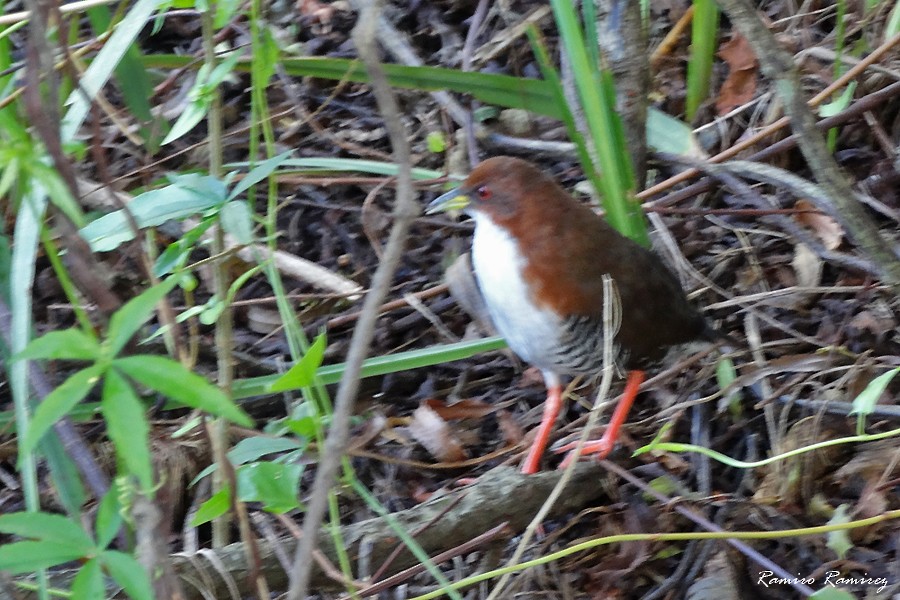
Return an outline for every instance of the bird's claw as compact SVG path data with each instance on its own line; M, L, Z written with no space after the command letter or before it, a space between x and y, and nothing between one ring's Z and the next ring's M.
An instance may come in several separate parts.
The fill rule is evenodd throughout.
M553 448L553 452L558 454L565 452L569 452L562 462L559 466L560 469L566 469L568 465L579 457L591 454L595 460L601 460L607 457L614 447L614 442L610 443L607 439L599 439L601 440L588 441L584 444L578 454L574 451L578 444L578 442L569 443L557 448Z

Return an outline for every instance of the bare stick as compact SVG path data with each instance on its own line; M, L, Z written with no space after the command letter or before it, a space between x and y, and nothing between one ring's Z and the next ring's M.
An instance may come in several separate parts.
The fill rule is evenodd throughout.
M337 392L332 423L321 457L304 523L303 536L297 546L294 561L292 582L287 597L291 600L300 600L306 597L312 565L312 553L327 503L327 498L344 451L348 435L350 417L358 388L360 370L369 348L380 306L387 292L397 265L402 255L410 224L420 212L414 201L407 133L400 119L400 111L379 60L375 34L379 18L378 0L368 0L352 33L359 55L365 63L376 99L392 143L394 159L398 166L396 203L393 211L394 223L380 263L374 275L371 288L364 301L361 315L352 337L345 370Z

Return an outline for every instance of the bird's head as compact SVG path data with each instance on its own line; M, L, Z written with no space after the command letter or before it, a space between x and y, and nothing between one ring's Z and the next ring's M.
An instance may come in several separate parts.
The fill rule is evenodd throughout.
M492 218L495 222L504 223L524 215L527 209L525 205L534 195L534 186L545 181L546 176L528 162L516 158L500 156L488 159L479 164L459 187L440 196L427 206L425 214L433 214L450 210L461 210L471 215L482 213Z

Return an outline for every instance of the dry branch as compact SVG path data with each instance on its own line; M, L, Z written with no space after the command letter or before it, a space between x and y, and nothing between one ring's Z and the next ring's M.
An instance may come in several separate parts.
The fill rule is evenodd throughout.
M420 505L392 515L410 532L426 524L430 525L414 538L431 557L460 545L506 521L511 536L521 532L544 502L562 475L560 470L524 476L512 467L498 467L482 476L475 485L450 492ZM218 550L204 550L197 553L172 555L172 562L183 583L185 598L193 600L205 597L228 598L235 588L242 596L253 593L247 577L250 571L242 544L235 543ZM394 532L382 518L374 518L342 527L341 534L352 560L358 557L361 543L365 541L372 565L379 565L399 544ZM588 506L604 492L600 479L604 471L595 463L579 463L565 492L551 509L548 519L577 512ZM288 583L287 574L278 560L273 546L260 542L260 555L262 574L273 589L284 589ZM329 578L319 568L311 572L310 589L341 589L342 585ZM383 575L387 577L417 563L413 556L404 548ZM315 545L332 561L337 561L330 532L323 531L318 534ZM69 589L75 570L50 574L53 586ZM37 597L23 592L21 598ZM7 598L0 588L0 600ZM191 584L201 582L202 590ZM292 540L281 540L288 546ZM116 590L109 590L111 598Z

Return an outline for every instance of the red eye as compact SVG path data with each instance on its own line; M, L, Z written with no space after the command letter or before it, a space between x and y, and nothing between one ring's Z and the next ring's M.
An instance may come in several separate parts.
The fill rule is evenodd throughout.
M492 191L484 184L476 189L476 193L479 199L483 201L490 199L492 195Z

